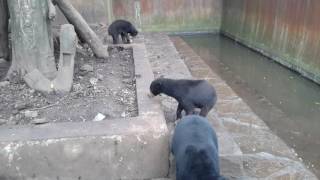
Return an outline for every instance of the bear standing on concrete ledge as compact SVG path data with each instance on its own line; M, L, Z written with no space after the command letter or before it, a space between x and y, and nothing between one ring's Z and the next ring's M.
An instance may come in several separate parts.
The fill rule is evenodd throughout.
M124 43L130 43L130 39L128 34L129 34L133 37L135 37L138 33L138 32L134 26L129 22L125 20L116 20L109 26L108 30L108 34L112 36L113 40L113 44L118 44L119 42L119 35L121 35L122 41Z
M186 116L179 121L175 129L172 141L171 150L175 158L176 164L176 180L224 180L225 178L220 175L220 171L218 149L218 143L216 134L214 130L211 126L207 119L197 115L189 115L191 116Z
M217 100L217 96L214 87L204 80L177 80L162 78L160 78L153 81L150 86L150 90L153 95L156 96L162 93L174 98L179 102L176 114L178 120L182 117L181 113L184 109L186 113L188 115L194 114L194 108L201 108L200 115L206 117L208 113L214 106Z

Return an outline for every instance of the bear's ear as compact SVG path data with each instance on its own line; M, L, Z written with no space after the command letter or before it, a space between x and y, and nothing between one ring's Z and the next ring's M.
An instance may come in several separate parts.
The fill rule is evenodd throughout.
M202 149L198 152L200 153L198 154L204 164L204 165L209 166L211 165L211 161L208 155L206 150Z
M159 78L158 77L156 81L158 86L161 87L163 84L163 77L161 75Z
M185 150L185 153L188 155L192 155L196 153L197 151L196 147L191 145L188 145Z
M162 82L160 81L155 81L154 85L159 91L161 87L162 86Z
M207 155L206 151L203 149L202 149L199 151L199 155L202 157L206 157Z

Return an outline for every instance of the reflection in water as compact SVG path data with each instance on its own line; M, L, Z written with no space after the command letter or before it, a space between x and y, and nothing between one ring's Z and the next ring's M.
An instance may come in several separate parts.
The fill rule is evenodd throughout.
M314 170L318 177L320 176L320 86L302 77L298 74L285 68L277 63L223 36L206 34L206 35L183 36L183 39L207 62L209 66L225 80L249 105L268 125L271 129L275 132L304 159L306 165Z

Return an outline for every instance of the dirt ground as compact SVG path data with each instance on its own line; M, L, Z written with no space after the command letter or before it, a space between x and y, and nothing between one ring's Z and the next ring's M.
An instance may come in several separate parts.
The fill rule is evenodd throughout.
M29 88L23 81L17 80L13 82L0 81L0 125L10 125L53 122L69 122L92 121L98 113L105 115L106 119L115 118L133 117L137 115L135 79L133 56L132 48L124 48L120 47L116 48L109 47L109 52L110 56L107 60L103 60L95 58L89 48L85 47L78 48L75 63L75 72L73 86L71 93L63 96L54 94L50 95L44 95ZM1 79L5 74L6 67L4 63L0 64Z

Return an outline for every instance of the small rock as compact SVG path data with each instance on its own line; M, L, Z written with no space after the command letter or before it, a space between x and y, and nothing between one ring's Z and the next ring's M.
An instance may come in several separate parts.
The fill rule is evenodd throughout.
M31 121L31 123L36 125L41 124L49 123L49 121L45 118L38 118L40 119L35 119Z
M89 80L92 86L95 86L97 84L98 80L97 78L90 78L90 80Z
M89 45L88 44L84 44L83 47L84 49L88 49L89 47Z
M132 84L132 81L127 79L126 80L122 80L123 83L128 84Z
M12 112L13 115L15 115L19 113L20 112L16 109L15 108Z
M13 116L12 116L9 118L9 122L8 120L6 124L9 125L15 125L19 122L17 121L15 121Z
M106 117L104 114L98 113L93 120L94 121L101 121L105 119Z
M121 77L126 78L130 78L132 76L129 74L125 74Z
M0 125L6 124L7 122L8 121L4 119L0 119Z
M146 95L150 98L154 98L156 96L151 93L149 93Z
M31 89L29 90L30 94L34 94L35 92L35 90L33 89Z
M15 120L16 119L18 120L22 118L22 114L16 114L15 116Z
M92 66L88 64L84 64L80 69L81 71L92 72L93 72L93 67Z
M126 113L124 111L121 115L122 118L125 118L126 117Z
M7 63L7 62L4 58L0 58L0 64L3 63Z
M16 110L20 110L19 111L27 108L30 107L30 104L26 102L19 102L21 103L16 103L14 107Z
M103 75L99 74L97 74L97 76L98 80L102 81L104 77Z
M81 84L74 84L73 87L73 91L77 92L82 90L82 88Z
M126 88L131 89L129 90L134 90L133 84L126 84Z
M34 118L38 116L38 112L36 111L30 111L28 110L24 112L25 117L30 118Z
M8 81L3 81L1 82L0 83L0 87L4 87L9 85L11 83Z

